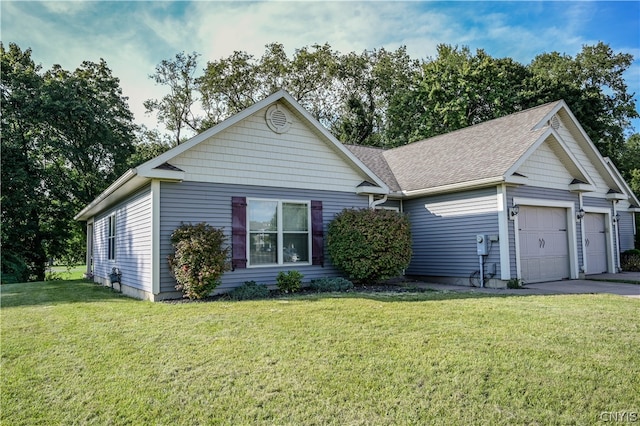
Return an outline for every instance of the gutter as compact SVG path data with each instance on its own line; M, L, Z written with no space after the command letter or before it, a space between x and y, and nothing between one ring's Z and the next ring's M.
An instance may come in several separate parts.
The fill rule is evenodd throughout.
M425 189L402 191L402 194L406 197L413 197L427 195L432 195L440 193L457 191L463 189L468 189L468 190L505 183L506 181L505 176L497 176L469 182L463 182Z
M92 209L112 194L118 189L132 179L137 176L137 171L135 168L128 170L115 181L88 205L83 209L76 215L74 216L74 220L82 220L81 218Z

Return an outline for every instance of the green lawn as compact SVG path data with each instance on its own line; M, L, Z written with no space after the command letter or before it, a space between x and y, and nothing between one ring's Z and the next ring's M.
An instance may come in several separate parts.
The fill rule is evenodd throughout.
M469 293L363 294L302 296L251 302L155 303L132 300L104 288L80 280L2 285L2 330L1 421L9 425L93 424L97 425L296 424L376 425L383 424L505 424L599 424L602 412L639 412L640 360L639 299L605 295L485 297Z
M86 265L76 265L74 266L54 266L47 268L46 273L47 275L46 280L77 280L82 279L86 270Z

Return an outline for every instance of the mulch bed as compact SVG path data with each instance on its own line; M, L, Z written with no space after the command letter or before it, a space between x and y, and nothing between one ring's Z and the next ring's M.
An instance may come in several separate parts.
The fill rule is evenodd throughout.
M349 290L344 291L341 293L363 293L367 294L384 293L419 293L428 292L433 290L418 287L411 284L415 282L404 279L402 280L392 280L385 282L369 285L359 285ZM187 299L189 298L164 300L163 302L171 304L188 303L197 303L232 300L227 294L219 294L200 299ZM269 296L261 299L263 300L285 298L295 295L314 295L324 293L308 288L304 288L299 291L294 293L285 293L279 290L270 290Z

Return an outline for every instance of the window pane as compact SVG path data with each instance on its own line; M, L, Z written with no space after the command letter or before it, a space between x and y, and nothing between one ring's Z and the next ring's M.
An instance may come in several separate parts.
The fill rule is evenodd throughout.
M255 232L250 232L250 258L249 260L251 265L277 264L277 259L278 248L277 245L277 233Z
M283 231L308 231L308 206L305 204L283 203L282 209L283 219Z
M277 231L277 209L278 201L251 201L248 206L249 212L250 231Z
M309 262L308 244L309 245L308 233L287 233L283 235L283 242L284 246L283 253L283 260L285 263L296 262Z

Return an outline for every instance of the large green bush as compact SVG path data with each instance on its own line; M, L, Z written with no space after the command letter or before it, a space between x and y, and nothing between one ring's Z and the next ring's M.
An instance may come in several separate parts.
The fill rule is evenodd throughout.
M341 270L353 281L358 284L376 281L397 276L408 266L412 254L410 224L407 215L389 210L357 209L345 209L337 215L329 225L327 239L328 251L334 265Z
M223 247L226 238L222 230L213 227L205 223L193 224L183 224L175 230L171 236L171 241L175 250L175 254L168 257L169 266L177 282L176 289L183 292L184 296L193 299L200 299L210 294L220 283L221 278L224 272L229 269L228 256L229 247Z

